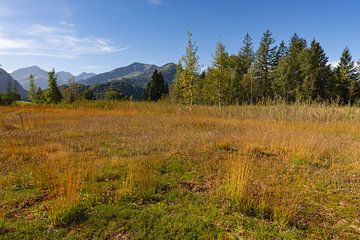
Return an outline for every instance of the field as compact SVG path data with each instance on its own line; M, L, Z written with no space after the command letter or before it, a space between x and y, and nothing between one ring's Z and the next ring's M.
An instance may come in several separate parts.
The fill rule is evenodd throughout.
M195 106L191 108L167 103L103 102L84 102L71 105L56 106L13 106L0 108L0 239L251 239L360 239L360 109L351 107L293 105L218 107Z

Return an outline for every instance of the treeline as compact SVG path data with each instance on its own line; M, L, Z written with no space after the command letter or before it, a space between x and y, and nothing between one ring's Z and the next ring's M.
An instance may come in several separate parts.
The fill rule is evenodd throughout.
M18 91L16 84L12 84L11 80L10 82L9 80L7 88L5 93L0 93L0 106L3 105L9 105L21 99L21 97Z
M123 100L140 99L146 101L156 101L167 96L169 92L169 88L163 77L162 73L155 70L145 89L134 87L122 81L113 81L103 84L95 84L92 86L86 86L78 83L73 79L69 79L68 85L58 86L55 70L53 70L48 73L48 88L44 90L37 86L33 75L29 75L29 81L28 100L35 103L46 104L57 104L61 102L70 103L80 100Z
M172 94L177 101L184 104L209 104L221 106L235 104L249 104L270 101L281 101L289 103L300 102L323 102L345 104L355 104L360 102L360 76L359 71L356 67L348 48L344 48L338 67L332 68L324 50L314 38L309 45L306 40L294 34L287 45L282 41L277 47L271 32L267 30L263 35L258 48L255 53L251 36L247 33L244 38L242 46L238 54L229 54L226 50L225 45L221 42L217 43L212 66L202 73L197 53L198 49L194 44L191 33L188 34L188 42L185 54L181 59L177 67L177 76L172 88Z

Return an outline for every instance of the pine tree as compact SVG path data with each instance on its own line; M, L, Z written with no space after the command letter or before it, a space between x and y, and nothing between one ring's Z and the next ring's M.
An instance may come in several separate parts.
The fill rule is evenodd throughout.
M144 100L157 101L163 97L164 96L168 94L169 90L168 91L168 86L166 82L164 80L162 73L155 70L150 81L148 83L146 88L144 92L143 98Z
M336 91L340 101L340 103L345 104L351 103L356 101L358 97L353 94L357 91L358 79L358 74L353 60L349 49L345 48L342 54L339 64L335 70L336 84ZM352 85L352 90L351 88Z
M303 83L303 76L300 70L302 61L301 58L302 57L301 53L306 47L306 40L299 38L296 32L292 37L290 41L288 52L283 59L280 59L276 68L274 75L274 81L272 87L275 94L279 96L283 99L288 102L292 102L296 101L297 97L302 96L302 92L301 87Z
M276 54L275 61L275 65L278 65L280 61L286 57L288 53L288 50L284 42L285 41L281 41L281 42L278 47Z
M197 88L198 82L200 69L199 60L197 53L198 50L192 39L192 33L188 31L188 42L185 55L181 58L181 67L178 72L177 81L175 84L175 90L178 101L185 104L192 105L196 103L196 99L198 99L197 93L198 87Z
M47 103L54 104L56 104L60 102L62 98L62 96L58 88L57 83L57 78L55 73L55 69L51 70L53 71L48 72L48 88L46 91L46 95Z
M303 54L301 66L301 70L303 81L301 89L302 89L302 100L318 100L322 101L326 99L328 93L327 89L329 85L328 82L331 76L331 72L330 67L328 63L328 58L325 53L325 52L317 41L313 40L310 48L303 51L302 54Z
M29 79L28 77L29 82L28 99L33 102L36 102L38 100L37 97L37 86L36 86L34 78L32 74L30 74Z
M256 54L255 59L255 78L258 82L260 89L260 97L266 99L273 96L272 95L271 87L272 83L272 74L274 70L276 62L276 51L277 47L271 47L276 41L272 38L272 34L268 29L263 35L262 40L261 38L260 46Z
M252 40L251 36L247 33L244 38L242 47L239 55L240 61L240 68L242 75L245 74L247 74L255 59L254 53Z

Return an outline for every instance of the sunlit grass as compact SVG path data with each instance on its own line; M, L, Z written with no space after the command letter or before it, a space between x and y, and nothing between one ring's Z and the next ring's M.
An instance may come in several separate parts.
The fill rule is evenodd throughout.
M252 239L305 237L319 239L355 239L360 233L359 205L360 193L360 109L351 107L294 105L244 106L222 108L202 106L187 107L167 103L105 102L81 102L70 105L57 106L13 106L0 108L0 226L7 235L17 238L34 231L35 225L64 229L62 234L84 238L82 231L95 232L93 219L97 219L110 237L115 233L132 238L151 236L174 229L184 234L186 228L193 237L216 236L223 238L240 236ZM167 224L170 215L179 221L163 228L155 223ZM151 224L139 216L157 218ZM25 220L28 230L22 230L21 218ZM112 209L117 209L116 217L112 217ZM95 209L110 209L106 213ZM195 227L191 221L197 224L201 229ZM59 232L53 231L55 237Z

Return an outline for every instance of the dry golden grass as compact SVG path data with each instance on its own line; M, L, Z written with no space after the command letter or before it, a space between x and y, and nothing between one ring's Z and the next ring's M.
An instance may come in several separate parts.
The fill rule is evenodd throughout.
M0 107L0 186L3 193L1 201L12 202L8 189L21 189L38 188L51 193L52 201L79 202L81 194L85 192L97 198L109 197L113 201L131 195L144 197L154 195L163 183L159 183L161 169L174 159L178 159L183 165L190 166L186 176L196 176L181 185L182 189L202 192L206 195L231 202L230 208L243 214L303 229L309 238L333 238L344 239L350 236L359 236L360 222L360 109L348 107L295 105L259 106L244 106L223 108L200 106L191 108L163 103L156 104L125 102L115 103L82 103L69 107L25 106ZM101 182L111 182L111 186L102 186Z

